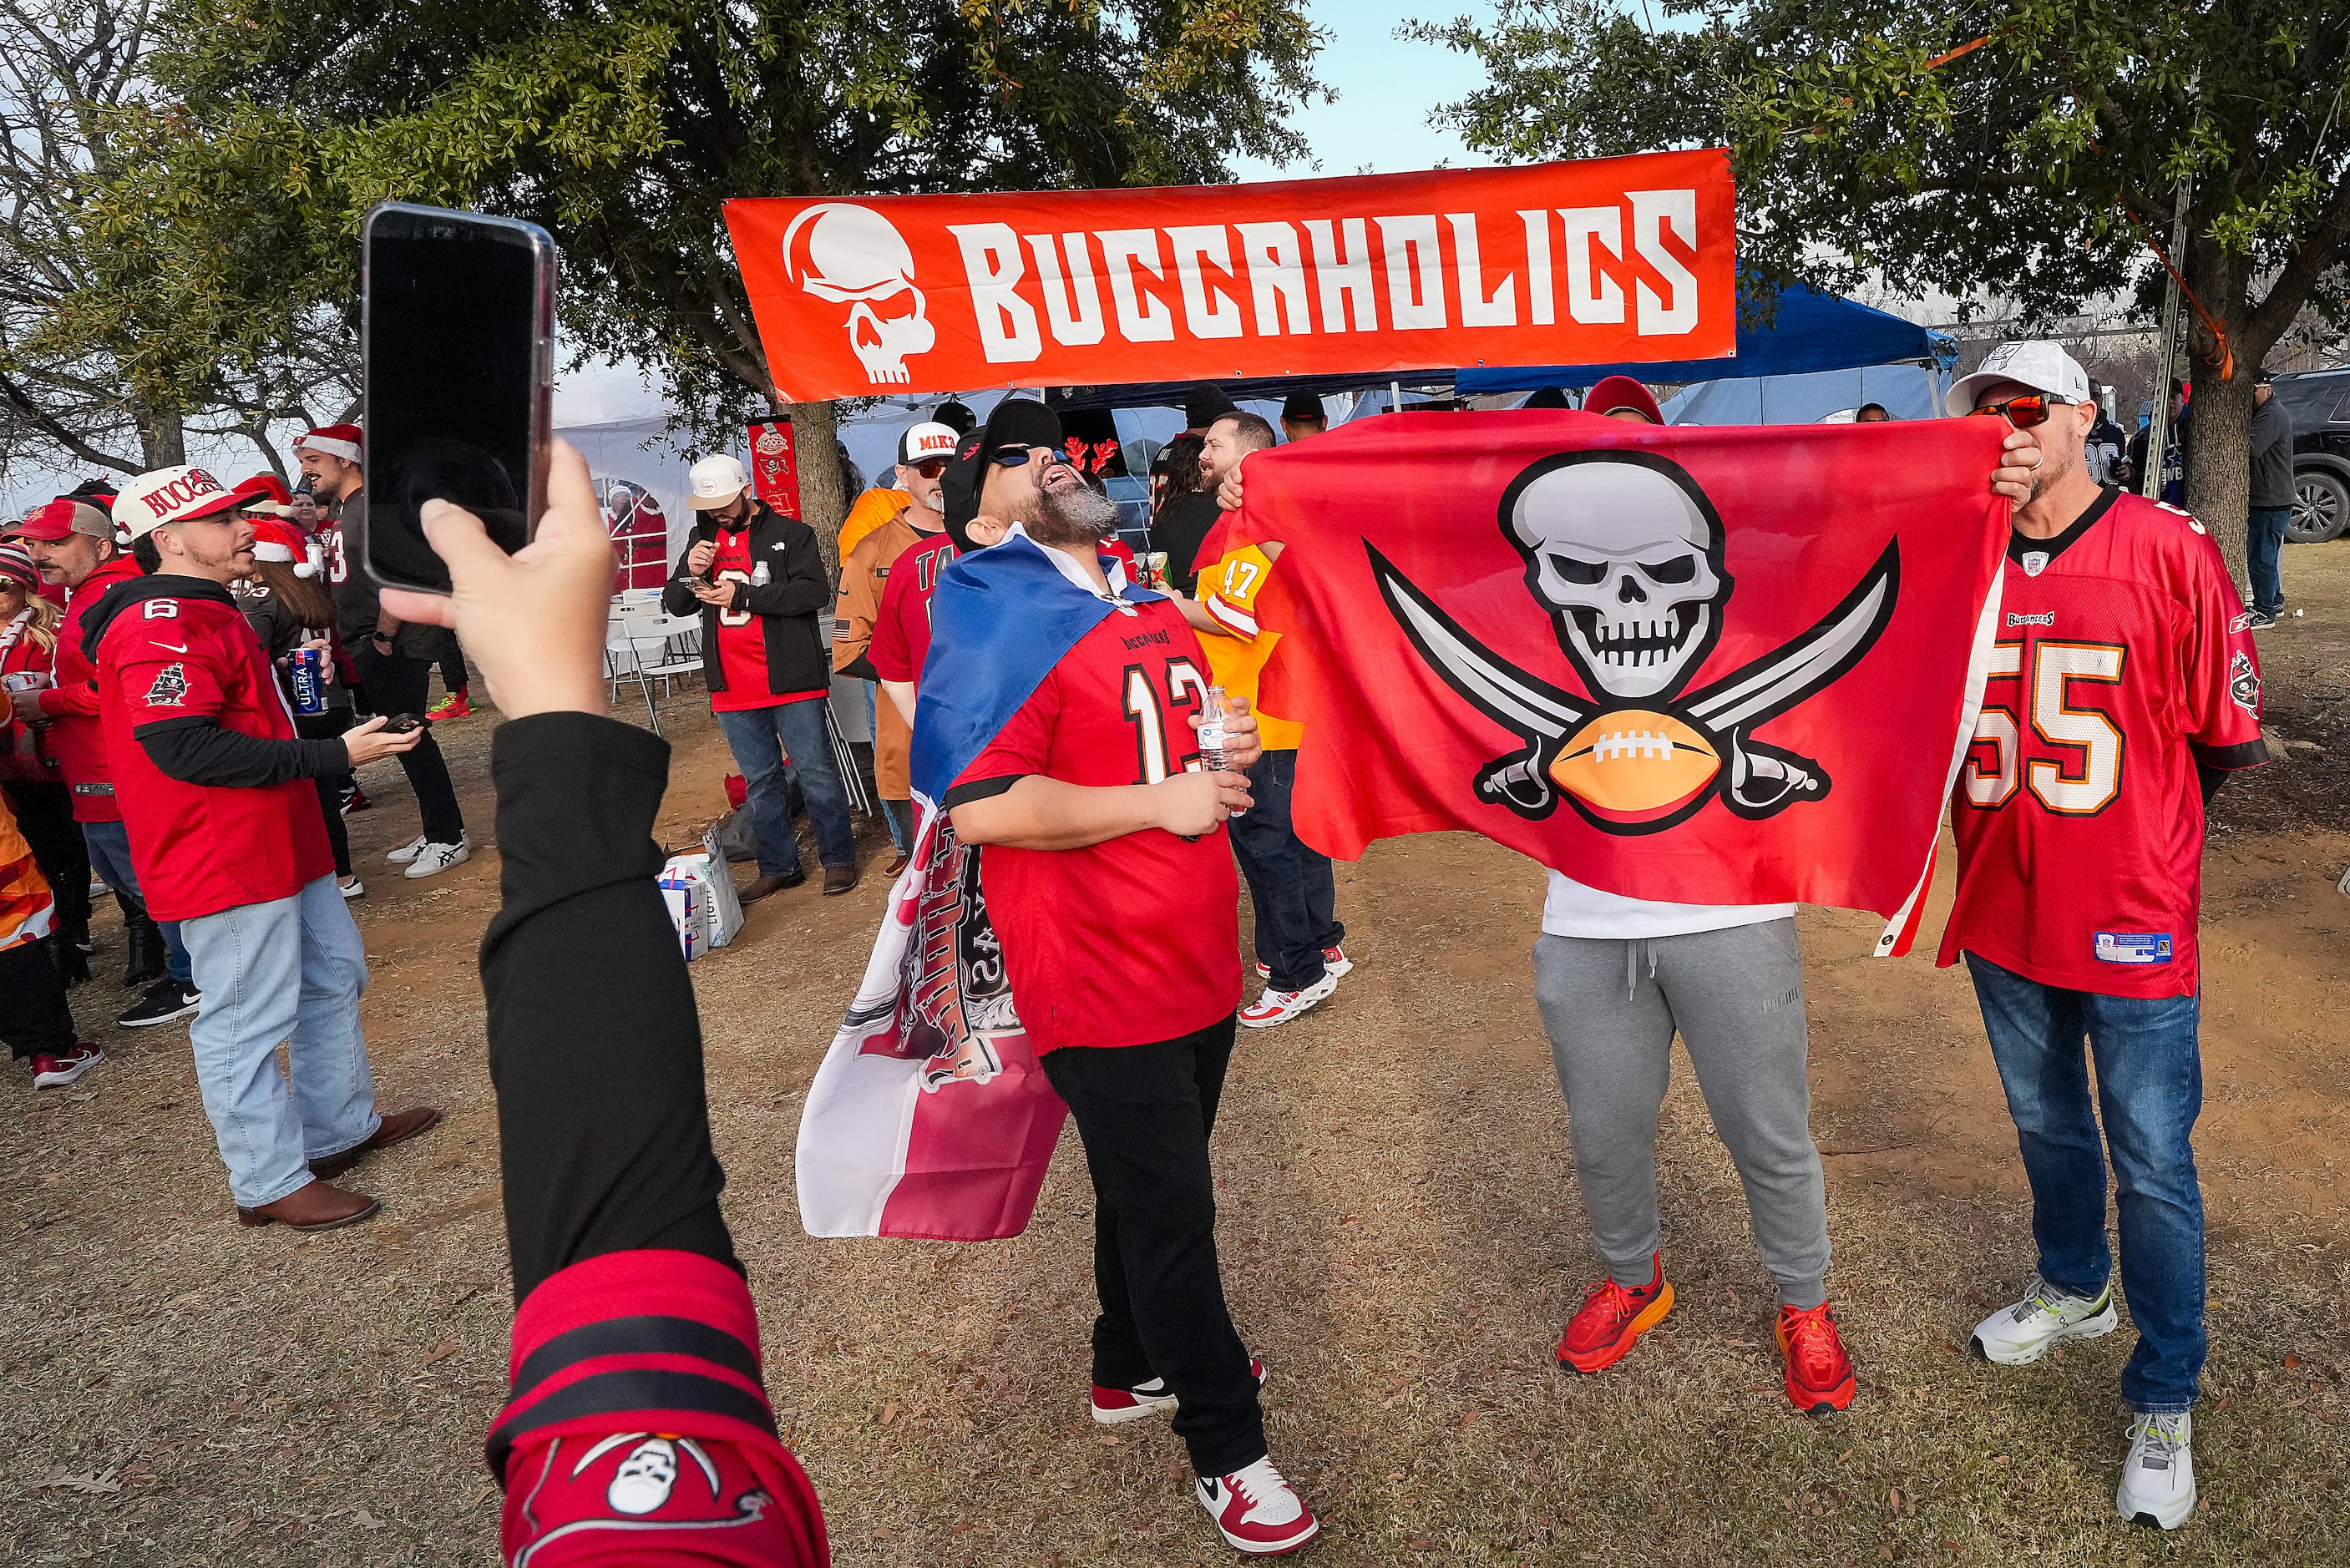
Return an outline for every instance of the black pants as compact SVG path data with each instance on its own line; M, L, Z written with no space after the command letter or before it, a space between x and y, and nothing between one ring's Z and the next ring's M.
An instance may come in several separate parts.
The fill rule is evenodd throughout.
M1117 1048L1064 1048L1041 1058L1048 1079L1071 1109L1084 1144L1097 1198L1096 1277L1101 1309L1093 1332L1095 1384L1128 1387L1160 1376L1181 1403L1173 1428L1185 1440L1197 1474L1229 1475L1267 1454L1257 1386L1225 1303L1214 1241L1215 1214L1209 1140L1234 1040L1235 1020L1230 1015L1191 1034L1159 1044Z
M46 943L66 940L55 934L41 940L23 943L0 951L0 1034L16 1058L69 1054L77 1043L77 1034L63 983Z
M352 875L347 826L340 810L341 792L352 782L352 774L348 772L314 779L338 877ZM351 708L330 708L317 715L296 715L297 733L304 739L328 739L339 737L355 724Z
M442 754L429 732L417 746L399 755L399 760L417 798L425 838L433 843L457 843L464 833L463 815ZM355 654L362 691L371 711L388 717L424 711L432 665L429 660L378 653L371 643L362 643Z
M445 694L453 694L468 689L468 675L463 651L452 641L451 650L438 662Z
M56 928L68 940L87 941L91 910L89 889L91 870L87 845L72 815L70 786L61 782L8 783L5 794L44 877L48 881L56 904Z

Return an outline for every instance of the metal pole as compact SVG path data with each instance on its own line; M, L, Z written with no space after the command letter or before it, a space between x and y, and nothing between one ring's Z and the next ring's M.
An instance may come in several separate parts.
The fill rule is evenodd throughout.
M2164 454L2169 433L2168 402L2171 393L2179 321L2180 296L2178 277L2173 272L2167 282L2162 320L2156 387L2147 451L2146 472L2139 476L2140 494L2150 499L2159 499ZM2169 255L2174 267L2183 265L2191 180L2182 180L2178 186Z

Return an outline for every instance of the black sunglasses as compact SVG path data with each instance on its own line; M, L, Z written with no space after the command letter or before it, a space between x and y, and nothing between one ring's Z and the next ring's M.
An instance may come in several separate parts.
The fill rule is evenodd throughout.
M990 460L997 465L1007 469L1024 465L1030 462L1034 453L1032 449L1024 447L1007 447L995 452ZM1066 464L1070 461L1066 454L1055 449L1046 448L1043 461L1045 465Z

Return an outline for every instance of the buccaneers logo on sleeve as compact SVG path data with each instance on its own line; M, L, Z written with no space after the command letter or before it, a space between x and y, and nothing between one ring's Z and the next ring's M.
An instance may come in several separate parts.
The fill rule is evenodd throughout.
M1503 493L1499 524L1526 564L1525 581L1585 691L1575 694L1501 659L1368 545L1372 569L1389 608L1423 659L1463 700L1525 742L1523 749L1488 762L1474 776L1477 794L1533 821L1549 816L1562 793L1594 826L1618 835L1653 834L1687 819L1715 795L1738 816L1764 819L1797 803L1825 799L1833 784L1819 762L1754 738L1754 730L1828 687L1863 657L1890 621L1898 590L1898 549L1891 541L1843 600L1788 644L1693 691L1687 688L1720 637L1735 586L1724 566L1725 528L1710 499L1679 463L1647 452L1597 452L1554 455L1530 466Z
M147 707L180 706L184 704L188 691L183 664L175 662L161 668L142 700Z

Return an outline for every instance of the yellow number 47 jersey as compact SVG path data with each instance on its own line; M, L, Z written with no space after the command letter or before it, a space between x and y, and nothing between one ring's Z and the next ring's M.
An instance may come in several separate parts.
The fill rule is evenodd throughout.
M1295 750L1302 740L1303 723L1259 710L1259 681L1282 634L1260 628L1259 607L1275 566L1258 545L1232 547L1211 566L1201 571L1197 583L1203 609L1230 636L1208 636L1200 639L1211 663L1213 680L1231 695L1244 696L1258 712L1261 743L1268 750Z

